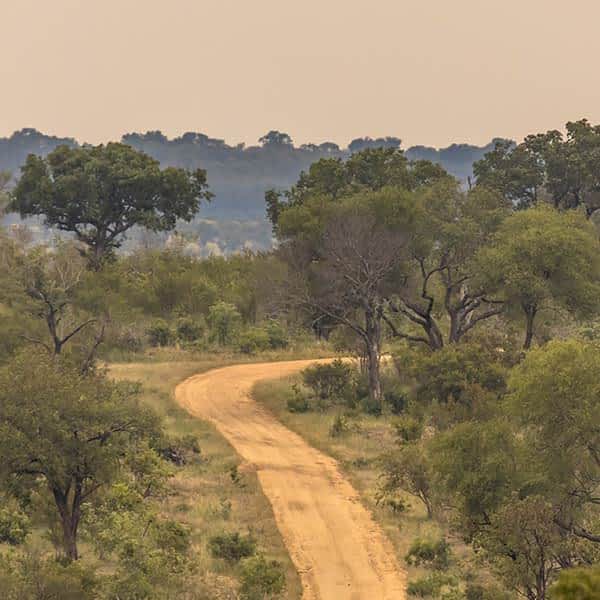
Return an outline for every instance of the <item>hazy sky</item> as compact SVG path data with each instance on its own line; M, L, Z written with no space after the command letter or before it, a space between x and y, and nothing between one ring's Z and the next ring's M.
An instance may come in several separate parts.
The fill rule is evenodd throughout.
M396 135L411 144L445 145L453 141L486 142L495 135L519 138L530 132L561 127L566 121L584 117L600 123L600 0L11 0L0 0L0 137L26 126L95 143L120 137L123 132L160 129L169 136L197 130L229 141L253 143L270 128L286 131L299 143L330 140L343 144L358 136Z

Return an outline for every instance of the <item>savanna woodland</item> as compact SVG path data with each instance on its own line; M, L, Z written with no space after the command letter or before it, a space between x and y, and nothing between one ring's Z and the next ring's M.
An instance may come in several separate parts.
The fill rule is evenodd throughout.
M272 250L199 258L186 251L190 241L176 229L197 217L212 200L210 171L163 167L156 159L124 143L80 147L60 146L44 157L31 154L18 171L0 176L1 211L23 219L0 231L0 597L8 599L134 599L300 598L299 586L255 477L238 468L238 458L209 425L192 422L169 398L174 384L198 371L238 362L338 356L279 383L259 387L254 394L286 424L336 458L386 532L409 576L408 595L449 600L590 600L600 598L600 126L581 120L516 144L502 141L473 166L473 178L460 181L434 162L409 159L397 145L367 148L342 157L321 158L302 173L293 187L266 191L266 211L275 239ZM53 233L41 240L32 234L32 225ZM139 243L123 247L132 231Z

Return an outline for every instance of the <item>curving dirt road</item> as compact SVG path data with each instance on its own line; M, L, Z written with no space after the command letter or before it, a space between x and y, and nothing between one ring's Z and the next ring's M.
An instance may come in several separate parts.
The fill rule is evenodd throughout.
M299 436L282 425L267 411L251 399L249 394L254 384L260 380L287 376L316 361L290 361L286 362L238 365L214 370L190 378L176 387L176 400L193 415L211 421L245 461L255 468L264 491L271 503L277 523L290 554L300 574L304 590L303 600L396 600L405 598L405 576L396 563L391 545L360 502L357 493L341 474L335 461L310 446Z

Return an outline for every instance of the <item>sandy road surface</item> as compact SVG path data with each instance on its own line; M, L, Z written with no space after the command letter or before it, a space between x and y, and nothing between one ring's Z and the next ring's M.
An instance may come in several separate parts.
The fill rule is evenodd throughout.
M176 400L193 415L211 421L249 465L256 468L261 485L273 508L276 521L292 558L300 574L304 590L303 600L395 600L405 598L405 576L394 559L391 545L360 502L356 492L340 473L335 461L310 446L299 436L282 425L267 411L248 396L252 386L259 380L288 376L315 361L291 361L287 362L239 365L217 369L190 378L176 388Z

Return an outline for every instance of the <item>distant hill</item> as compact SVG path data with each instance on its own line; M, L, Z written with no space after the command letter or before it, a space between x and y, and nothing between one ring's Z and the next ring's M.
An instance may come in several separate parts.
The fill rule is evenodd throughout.
M201 217L192 229L213 247L217 244L225 253L245 247L265 248L271 245L270 227L265 223L264 191L271 188L287 189L296 182L301 171L306 169L315 161L324 157L346 158L353 153L371 147L400 147L401 140L394 137L372 139L368 137L355 139L345 149L332 142L295 146L289 135L276 131L271 131L261 138L256 146L228 145L224 140L212 138L200 133L189 132L170 140L158 130L144 133L130 133L123 136L122 141L158 159L163 165L190 168L202 167L207 170L209 183L215 197L211 204L202 208ZM15 132L12 136L0 139L0 170L10 170L17 178L19 169L29 153L45 155L61 144L79 145L74 138L49 136L30 128ZM483 147L466 144L456 144L440 149L422 146L411 147L405 152L409 159L427 159L441 164L451 173L464 182L471 175L473 163L494 147L495 139ZM9 216L9 221L16 219Z

